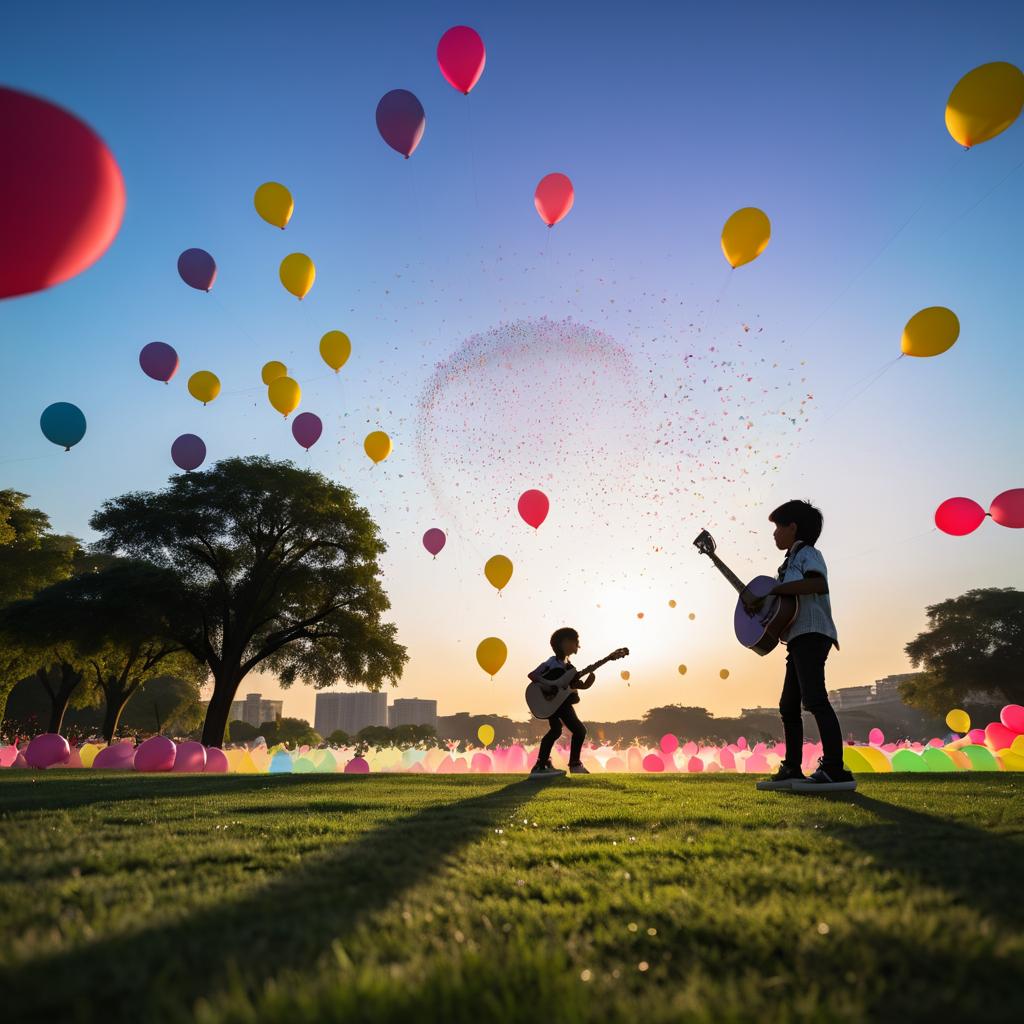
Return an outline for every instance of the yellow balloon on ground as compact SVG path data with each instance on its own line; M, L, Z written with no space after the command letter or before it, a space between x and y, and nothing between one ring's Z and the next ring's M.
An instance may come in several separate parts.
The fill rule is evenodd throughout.
M507 648L505 643L497 637L489 637L480 642L477 648L476 655L478 663L485 672L492 677L501 669L507 659Z
M337 373L347 361L351 353L351 341L345 333L339 330L333 330L324 334L320 342L319 351L324 362Z
M949 711L945 719L947 727L954 732L965 734L971 729L971 721L967 712L961 709L954 709Z
M307 255L300 253L294 253L285 257L281 264L279 273L281 282L286 289L300 300L310 291L315 281L316 271L314 263Z
M483 746L488 746L493 742L495 734L493 726L489 724L482 724L478 729L477 734L478 738Z
M269 223L283 230L291 218L294 208L294 203L292 195L284 185L276 182L266 182L257 189L254 196L254 205L260 217Z
M279 413L286 417L297 408L301 400L301 388L295 380L287 376L280 376L271 381L268 387L268 397L271 404Z
M729 217L722 230L721 245L725 257L733 268L749 263L758 257L768 245L771 234L771 225L768 216L758 208L749 207L738 210Z
M957 341L960 330L960 323L955 313L944 307L936 306L922 309L907 322L902 334L901 347L904 354L917 357L931 357L945 352Z
M505 555L495 555L486 562L484 569L484 573L487 579L499 592L507 585L513 574L513 563Z
M190 394L205 405L217 397L221 389L220 380L211 371L198 371L190 376L187 386Z
M630 677L630 673L627 669L620 672L620 676L624 681L628 681Z
M369 458L376 464L388 458L392 451L392 442L388 434L382 431L374 431L367 436L364 441L364 449Z
M274 380L287 375L287 367L282 363L278 361L271 361L264 364L261 372L261 376L264 384L269 386Z
M992 62L980 66L967 73L955 86L948 99L945 115L946 126L953 139L963 146L969 147L992 139L1010 127L1020 114L1024 103L1024 73L1014 65L1006 62Z
M678 671L680 675L685 675L687 671L687 666L684 664L680 664L678 667Z

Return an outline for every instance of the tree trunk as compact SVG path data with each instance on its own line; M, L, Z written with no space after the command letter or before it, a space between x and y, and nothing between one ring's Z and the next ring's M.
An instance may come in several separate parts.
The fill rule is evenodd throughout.
M44 687L50 699L51 707L47 732L60 733L63 726L63 721L71 696L82 680L84 674L65 662L59 666L60 676L60 681L55 687L51 687L44 676ZM45 670L40 670L40 675Z
M231 705L242 678L215 677L214 691L209 704L202 734L202 743L208 747L218 747L222 746L230 712Z
M128 698L121 695L119 690L114 696L107 696L105 703L102 733L108 746L112 743L121 715Z

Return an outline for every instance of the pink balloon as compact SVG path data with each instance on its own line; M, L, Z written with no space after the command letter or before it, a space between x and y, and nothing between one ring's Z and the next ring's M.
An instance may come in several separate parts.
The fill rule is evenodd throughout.
M549 511L549 501L547 497L541 490L531 489L524 492L520 497L518 503L518 510L521 517L527 524L536 529L545 521Z
M131 742L120 742L107 747L99 751L93 762L93 769L106 769L123 771L132 769L135 755L135 748Z
M741 750L745 750L747 747L747 742L746 737L740 736L737 741L736 746Z
M999 750L1009 748L1017 737L1018 734L1013 730L998 722L988 724L985 730L987 744L995 750Z
M574 203L574 189L571 181L566 175L559 173L551 173L542 178L536 187L534 200L536 209L541 218L549 228L564 218L570 211Z
M446 543L446 536L443 531L438 528L432 528L427 530L423 536L422 541L424 547L432 556L436 557L444 547Z
M989 512L994 521L999 525L1010 528L1024 528L1024 488L1017 488L1003 491L991 503Z
M663 772L665 768L664 760L656 754L652 753L644 757L642 763L643 769L648 772Z
M229 771L229 763L225 753L220 748L212 747L206 750L206 760L204 772L209 773L225 773Z
M692 756L687 763L687 768L688 772L695 773L703 772L704 768L704 762L699 756Z
M880 746L884 743L884 735L881 729L876 727L869 730L868 740L871 745Z
M1007 728L1018 734L1024 734L1024 707L1016 704L1005 705L1000 714L1001 723Z
M179 367L179 359L178 355L173 347L163 342L151 342L144 346L140 352L139 359L140 365L144 373L151 378L166 383L172 379Z
M0 768L6 768L11 766L19 754L18 748L13 744L0 747Z
M349 774L368 774L370 770L368 762L363 758L357 756L348 761L344 768L344 773Z
M408 159L421 140L425 129L425 112L418 98L408 90L396 89L385 94L379 102L376 111L376 121L379 133L388 145Z
M475 773L488 773L492 771L492 763L491 759L487 754L480 752L475 752L472 757L470 766L470 770Z
M322 422L318 416L310 412L303 412L294 419L291 427L294 438L300 446L308 451L322 435Z
M150 773L171 771L174 765L176 754L176 745L170 738L162 736L153 736L143 742L135 751L134 766L137 771Z
M719 756L719 760L722 768L729 771L735 770L735 756L732 750L727 747L722 749Z
M437 58L441 72L450 85L466 96L477 83L484 69L486 58L486 53L483 41L475 30L466 26L455 26L445 32L438 43Z
M980 728L972 728L968 734L968 738L972 744L983 744L985 740L985 731Z
M663 753L670 754L677 750L679 746L678 738L672 734L664 734L660 741L660 748Z
M43 769L65 764L70 760L70 747L68 741L61 735L54 733L44 733L33 738L25 752L25 758L28 765L33 768Z
M935 511L934 517L937 528L950 535L957 536L967 535L977 529L983 521L986 514L983 508L976 502L971 499L962 497L954 497L942 502Z
M176 438L171 447L171 454L172 460L178 468L188 472L198 468L205 460L207 452L205 444L201 438L193 434L184 434Z
M185 741L176 745L175 758L173 764L173 772L205 772L207 757L206 748L198 741Z

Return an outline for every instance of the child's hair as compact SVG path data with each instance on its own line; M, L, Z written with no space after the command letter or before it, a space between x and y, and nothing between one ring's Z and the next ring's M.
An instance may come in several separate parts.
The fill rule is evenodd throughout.
M561 643L565 640L578 639L578 632L574 629L570 627L563 627L558 629L551 635L550 644L555 656L562 657Z
M820 536L823 525L823 516L820 510L808 502L794 499L786 502L774 510L769 516L769 520L777 525L783 526L795 523L797 528L796 538L808 545L814 545Z

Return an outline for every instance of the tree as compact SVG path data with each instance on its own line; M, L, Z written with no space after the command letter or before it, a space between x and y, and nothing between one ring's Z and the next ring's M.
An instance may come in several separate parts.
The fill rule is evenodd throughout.
M279 743L296 747L302 745L315 746L322 742L321 736L313 729L308 721L295 718L286 717L274 722L265 722L259 728L259 733L264 736L269 747Z
M943 716L952 708L987 696L1013 703L1024 701L1024 593L1011 587L975 589L927 608L929 626L904 648L913 666L924 668L919 676L900 684L901 697L909 704Z
M345 731L339 729L334 731L326 738L326 742L330 745L335 746L347 746L351 744L351 739Z
M215 682L203 732L203 742L214 747L222 742L232 702L243 678L257 667L276 672L284 688L300 677L318 688L334 684L339 677L376 691L386 681L397 682L407 659L405 648L396 642L396 626L380 621L389 605L377 559L386 549L368 512L356 504L354 493L317 473L263 457L226 459L207 471L174 476L165 491L131 493L106 502L90 522L101 535L99 549L147 560L174 573L188 613L176 638L193 656L207 664Z
M121 718L122 726L133 731L185 735L197 729L202 724L203 712L199 697L199 687L195 678L187 679L171 675L159 675L143 683L129 699L124 707Z
M707 710L701 707L685 707L678 704L648 709L643 720L647 738L656 742L665 734L671 734L694 740L706 739L714 734L714 720Z
M243 743L252 741L262 734L259 728L241 720L233 720L228 724L227 735L232 742L236 742Z

